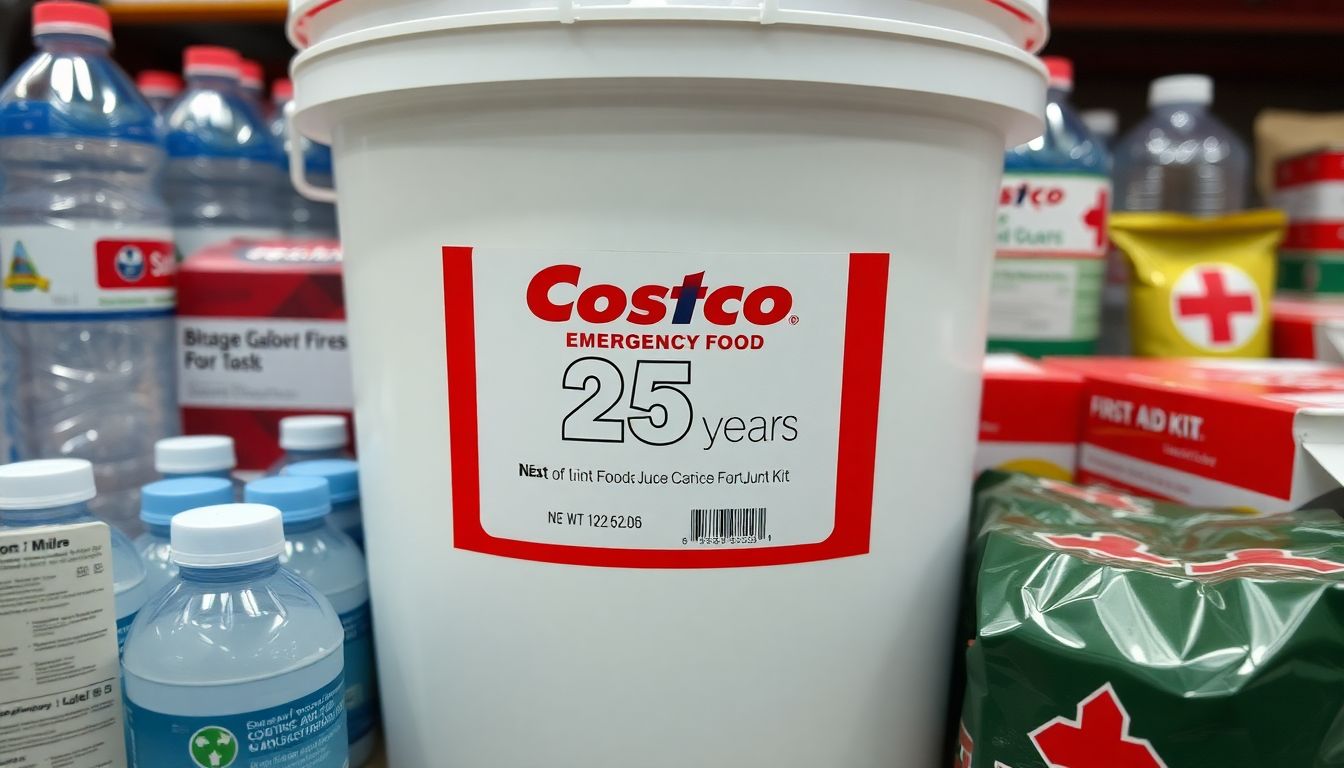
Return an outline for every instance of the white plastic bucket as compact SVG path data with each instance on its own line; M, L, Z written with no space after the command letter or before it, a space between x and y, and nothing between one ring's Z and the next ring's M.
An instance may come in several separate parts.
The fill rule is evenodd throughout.
M298 129L333 146L343 240L374 612L389 752L395 768L811 768L932 767L940 751L973 450L995 204L1003 147L1040 134L1045 73L1030 53L1043 39L1043 0L848 0L606 3L485 0L301 0L291 10Z

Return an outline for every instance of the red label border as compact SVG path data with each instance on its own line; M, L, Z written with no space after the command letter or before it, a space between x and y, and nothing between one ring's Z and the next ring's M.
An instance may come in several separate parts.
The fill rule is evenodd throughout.
M850 253L841 393L835 526L829 538L813 544L714 550L670 550L588 547L540 543L493 537L483 527L480 516L480 482L473 258L472 247L444 246L442 260L452 487L454 546L459 549L524 560L576 565L631 568L712 568L767 566L817 561L868 554L870 545L877 434L890 253Z

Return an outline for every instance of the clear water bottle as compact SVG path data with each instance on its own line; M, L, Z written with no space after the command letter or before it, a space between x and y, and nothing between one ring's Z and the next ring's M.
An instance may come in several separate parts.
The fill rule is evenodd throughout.
M364 558L354 541L335 527L330 519L332 501L327 481L319 477L286 476L264 478L248 483L245 489L245 502L274 506L282 512L287 547L280 563L328 597L339 616L345 631L345 695L351 768L357 768L371 759L375 744L378 711L369 594Z
M169 160L165 177L165 193L172 206L172 220L179 250L185 257L208 245L237 237L267 239L282 236L282 220L277 207L277 191L283 180L279 158L262 115L239 90L240 56L230 49L212 46L192 46L185 51L186 89L165 115Z
M165 113L168 107L181 93L183 89L183 83L181 77L175 73L159 70L143 70L136 76L136 84L141 94L154 109L157 114L161 115Z
M75 458L19 462L0 467L0 527L12 528L76 524L96 521L89 511L89 502L97 496L93 468L89 462ZM146 571L130 540L113 526L111 533L111 561L113 575L118 648L122 647L132 622L149 596Z
M168 585L177 574L177 567L171 560L170 531L171 520L176 515L190 509L232 503L235 499L234 485L227 480L215 477L186 477L158 481L142 487L140 517L146 531L134 540L134 547L146 569L146 595L152 597Z
M76 457L93 461L100 493L90 506L96 514L133 533L138 531L138 488L154 479L153 443L178 431L174 351L175 262L167 209L155 182L164 157L153 112L125 73L110 59L110 23L105 10L91 4L59 1L38 3L33 11L36 54L11 77L0 94L0 159L6 184L0 198L0 240L6 277L0 299L3 354L8 370L1 399L18 459Z
M265 98L265 78L264 69L260 63L251 59L240 59L240 91L256 108L264 117L267 113L267 108L264 102Z
M245 503L192 509L174 516L171 525L171 556L179 571L177 578L146 605L131 628L122 659L131 765L137 768L189 766L345 768L348 760L344 690L343 628L330 601L279 562L286 549L280 511L272 507Z
M326 460L304 461L286 466L281 473L286 476L319 477L327 482L331 493L332 511L330 518L334 526L351 537L362 551L364 547L364 537L358 473L358 463L348 459L324 459Z
M336 239L338 235L336 211L334 204L312 201L297 192L286 177L284 210L287 216L286 227L289 234L295 237ZM271 133L282 156L286 175L289 171L288 134L285 107L293 98L293 86L289 79L281 79L272 84L274 115L271 125ZM333 166L330 148L301 137L306 175L311 182L321 187L332 187Z
M1117 111L1109 109L1093 109L1083 111L1080 116L1093 137L1108 153L1112 153L1118 132L1119 120Z
M1106 225L1110 195L1107 153L1092 136L1069 101L1074 79L1070 61L1056 57L1044 58L1050 76L1044 135L1007 152L1000 198L998 234L989 321L989 348L996 351L1013 351L1037 356L1092 353L1099 335L1102 281L1107 243Z
M1151 84L1149 94L1150 114L1121 138L1115 147L1113 173L1116 211L1169 211L1208 216L1245 209L1248 202L1251 169L1249 152L1241 139L1210 112L1215 88L1210 77L1192 74L1161 77ZM1103 332L1098 352L1110 355L1130 355L1129 283L1130 269L1119 249L1112 249L1109 258L1103 310Z
M271 467L270 474L279 474L290 464L325 459L353 459L348 450L349 440L348 421L344 415L301 415L282 418L280 422L280 446L284 451L282 458Z
M1214 93L1213 81L1205 75L1173 75L1153 81L1149 94L1150 114L1124 136L1115 149L1116 210L1135 211L1170 211L1201 215L1214 215L1246 208L1250 186L1250 155L1244 143L1210 111Z
M193 435L164 438L155 444L155 470L166 479L189 477L212 477L230 480L237 463L234 439L223 435Z

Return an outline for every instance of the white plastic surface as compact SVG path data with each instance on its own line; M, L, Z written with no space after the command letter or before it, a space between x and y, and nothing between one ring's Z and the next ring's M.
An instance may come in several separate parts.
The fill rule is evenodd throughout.
M1081 116L1089 131L1098 136L1110 139L1117 135L1119 124L1118 114L1114 110L1106 109L1095 109L1082 112Z
M1182 74L1168 76L1156 79L1150 85L1148 102L1150 107L1172 104L1190 104L1209 105L1213 104L1214 88L1213 80L1209 76L1197 74Z
M281 512L274 507L260 504L225 504L194 509L179 513L172 518L170 536L173 562L178 565L202 568L240 566L279 557L284 552L285 542Z
M348 441L347 420L344 416L334 415L307 415L282 418L280 425L280 446L286 450L312 451L336 449L345 447Z
M480 27L509 24L547 22L569 24L587 21L724 21L766 24L795 24L863 31L888 31L890 21L960 31L1035 52L1044 45L1047 35L1047 0L884 0L875 3L864 0L684 0L674 3L619 0L290 0L288 31L291 41L300 49L353 32L383 28L376 34L405 35L410 26L427 23L449 28Z
M234 441L231 437L220 435L194 435L161 439L155 443L155 468L158 473L175 475L218 472L236 468L236 457Z
M96 496L95 480L91 462L80 459L50 459L12 463L0 467L0 509L44 509L74 504L92 499Z
M284 104L285 124L285 135L284 148L288 158L290 181L299 193L310 200L318 202L334 203L337 197L334 189L313 184L307 180L303 143L295 127L294 115L296 110L295 102L291 100Z
M1041 134L1045 69L1014 40L1012 14L980 1L858 3L890 17L858 23L828 2L808 11L762 3L699 6L570 4L514 10L504 24L496 3L340 1L313 16L312 44L294 63L300 131L334 148L360 434L361 475L382 687L390 764L466 768L546 765L554 768L858 768L935 765L940 754L974 444L995 205L1004 147ZM442 266L445 245L579 254L603 251L733 254L890 252L869 553L797 565L711 569L615 568L551 564L456 550ZM560 385L560 370L478 383L522 399ZM529 431L492 435L525 451L534 435L559 429L561 414ZM484 295L475 300L524 309L519 296ZM480 338L508 344L505 329L480 328ZM775 277L763 258L761 279Z

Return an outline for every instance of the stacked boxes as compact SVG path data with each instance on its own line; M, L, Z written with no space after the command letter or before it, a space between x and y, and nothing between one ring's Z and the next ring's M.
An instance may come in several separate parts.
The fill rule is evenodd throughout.
M1344 299L1344 147L1318 150L1286 159L1276 165L1274 205L1285 211L1289 218L1289 228L1280 253L1279 287L1287 291L1339 295Z
M1081 427L1082 407L1082 378L1076 375L1014 354L989 354L985 361L979 440L976 457L976 472L991 469L1023 472L1060 480L1072 480Z
M1151 497L1200 506L1236 507L1266 513L1290 510L1339 487L1344 471L1344 368L1308 361L1138 360L1132 359L1054 360L1085 377L1085 415L1078 465L1079 482L1097 483Z
M265 469L279 457L278 424L284 416L313 413L350 414L354 402L347 339L339 244L329 241L232 242L198 251L181 266L178 281L178 379L184 431L189 434L209 433L229 435L235 439L240 470Z

